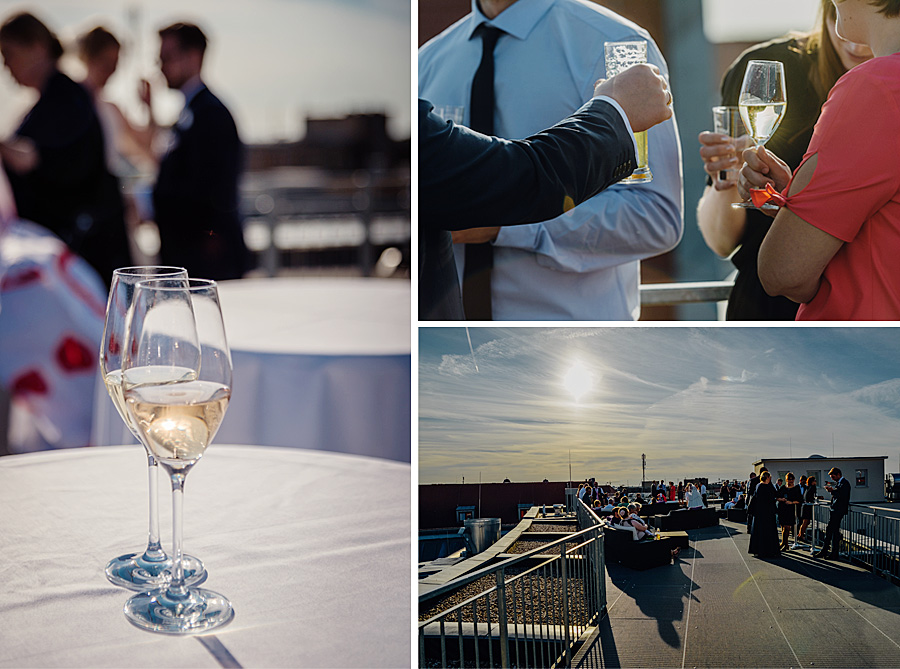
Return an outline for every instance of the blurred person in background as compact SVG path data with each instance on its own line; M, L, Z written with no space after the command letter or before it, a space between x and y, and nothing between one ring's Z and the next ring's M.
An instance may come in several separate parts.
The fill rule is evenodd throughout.
M648 131L649 161L654 178L650 183L614 186L578 205L536 224L514 227L491 227L453 232L468 320L637 320L640 314L640 260L670 251L680 240L683 227L683 205L680 146L674 117ZM418 59L419 96L439 106L465 107L464 123L478 131L510 139L526 138L577 110L589 96L597 80L606 77L604 42L642 40L647 42L647 61L668 78L667 64L649 32L598 4L573 0L472 0L470 13L421 47ZM494 94L492 110L484 116L491 126L482 128L470 92L474 95L476 72L492 57Z
M168 148L161 160L153 197L154 214L160 237L160 260L162 264L185 267L191 275L218 280L241 278L249 266L249 253L244 241L239 208L238 185L243 166L243 148L234 120L226 107L209 89L200 77L207 45L207 37L198 26L188 23L176 23L160 30L160 69L170 89L178 90L184 95L185 105L173 129Z
M62 239L72 251L87 260L99 273L108 287L114 269L131 264L124 218L124 208L117 181L107 167L102 129L90 95L87 90L58 70L58 62L64 51L59 40L39 19L28 13L19 13L7 19L0 28L0 53L9 72L18 84L36 90L40 96L11 138L0 143L0 152L20 217L42 225Z
M97 353L103 329L106 289L99 276L83 259L73 254L59 238L44 227L18 217L12 191L0 159L0 384L11 398L9 434L0 436L0 455L8 436L8 452L15 453L45 449L88 446L90 441L95 384L97 380Z
M121 48L121 44L114 34L102 26L98 26L80 35L77 40L78 55L87 70L82 84L92 95L106 138L107 163L111 171L118 176L132 175L137 167L155 171L157 163L152 148L156 125L152 112L149 83L141 81L141 99L150 116L147 127L141 128L134 126L115 104L105 99L103 93L105 86L117 69Z
M775 60L783 63L789 100L784 118L765 146L779 156L794 170L798 167L811 139L814 126L829 92L840 77L855 66L872 58L872 50L867 46L847 41L838 35L835 28L835 6L832 0L821 0L816 28L808 33L795 33L748 48L730 67L723 78L720 105L737 106L746 65L751 60ZM735 181L719 180L717 176L720 170L739 168L743 162L740 154L745 145L738 145L728 136L706 131L700 134L700 155L708 175L707 186L698 206L698 224L709 248L724 258L730 258L738 271L726 310L726 320L794 320L799 304L784 297L767 295L760 282L757 269L757 258L760 246L771 225L771 219L758 209L734 209L731 204L742 200Z
M152 149L158 128L154 119L150 95L150 84L146 81L140 81L140 96L147 113L148 122L146 127L137 127L130 122L117 105L105 99L103 93L108 81L117 70L121 48L119 40L108 30L102 26L98 26L78 36L76 44L78 56L87 71L82 83L91 95L104 133L107 167L120 181L125 207L125 218L128 230L131 253L136 262L152 263L155 259L147 256L136 242L136 232L143 221L138 204L134 194L137 189L149 189L156 175L158 160Z

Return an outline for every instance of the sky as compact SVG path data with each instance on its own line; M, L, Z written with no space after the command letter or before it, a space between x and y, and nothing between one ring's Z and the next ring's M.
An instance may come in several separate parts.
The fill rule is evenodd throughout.
M190 0L35 0L31 2L0 0L0 22L18 11L32 11L66 42L101 22L108 27L128 46L120 59L120 68L107 87L107 97L139 121L136 90L139 76L152 76L156 94L155 104L159 120L166 125L176 118L182 104L181 96L167 90L156 67L159 28L177 20L192 20L203 28L210 40L203 72L207 82L233 112L244 142L264 142L299 138L305 130L305 117L342 116L349 113L384 112L389 116L388 132L397 140L410 137L411 102L410 0ZM10 133L33 102L32 94L18 87L4 68L0 76L0 137ZM66 66L76 73L78 63L66 62Z
M820 4L819 0L758 0L750 5L744 0L702 0L704 31L710 42L764 41L792 30L804 31L812 28L817 10Z
M900 328L811 328L792 325L784 327L469 328L470 349L465 328L419 328L419 484L473 482L569 480L569 460L574 481L594 476L601 482L638 485L641 479L641 454L647 454L647 480L707 476L710 480L746 478L754 462L764 457L853 456L889 456L885 471L900 471ZM591 378L591 388L577 400L564 378L578 364Z

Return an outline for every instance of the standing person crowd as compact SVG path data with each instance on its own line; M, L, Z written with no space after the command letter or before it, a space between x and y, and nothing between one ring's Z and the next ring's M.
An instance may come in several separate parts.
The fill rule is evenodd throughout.
M33 14L22 12L6 18L0 26L0 54L15 83L38 92L38 100L10 136L0 142L0 158L10 184L18 217L39 224L59 237L73 253L87 260L107 287L116 268L133 264L126 211L130 211L134 229L134 208L127 209L121 179L137 166L156 171L152 214L160 235L159 263L186 267L191 275L217 279L239 278L250 268L238 208L238 184L243 165L243 147L230 113L205 85L201 73L208 38L196 24L175 23L160 30L160 70L169 87L182 93L186 104L161 151L155 151L161 133L154 120L149 83L141 82L141 97L149 113L149 124L139 128L102 95L105 85L116 70L122 44L108 29L99 26L79 36L76 49L87 73L82 82L76 82L59 68L64 49L57 35Z

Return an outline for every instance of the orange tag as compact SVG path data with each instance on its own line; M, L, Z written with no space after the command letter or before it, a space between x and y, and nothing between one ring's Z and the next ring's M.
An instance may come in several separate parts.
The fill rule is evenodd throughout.
M770 202L781 207L786 205L787 201L782 194L775 190L770 182L764 189L750 189L751 201L756 208L761 208L765 203Z

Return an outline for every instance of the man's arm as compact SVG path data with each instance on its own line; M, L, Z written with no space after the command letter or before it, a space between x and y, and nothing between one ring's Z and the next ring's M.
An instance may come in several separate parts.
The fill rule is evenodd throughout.
M476 227L517 224L550 218L562 212L571 203L577 204L633 171L635 161L633 140L623 117L613 104L594 98L576 113L551 128L526 139L511 141L488 137L443 121L431 112L430 102L419 100L419 143L420 223L437 229L454 230ZM620 108L635 131L645 130L671 117L670 97L665 81L655 66L637 65L597 85L593 93L610 97Z
M562 215L526 227L502 228L496 238L495 245L518 249L537 254L537 263L562 272L590 272L657 255L671 250L680 240L683 229L683 201L681 148L674 117L670 122L659 124L648 131L649 163L654 176L652 182L638 185L619 184L607 189ZM666 65L658 49L650 42L649 62L666 74Z
M566 201L579 202L630 173L636 163L631 138L619 113L607 102L592 100L574 115L545 131L524 140L511 141L482 135L464 127L444 122L431 112L430 102L419 100L419 226L448 230L522 223L549 218L563 211Z

